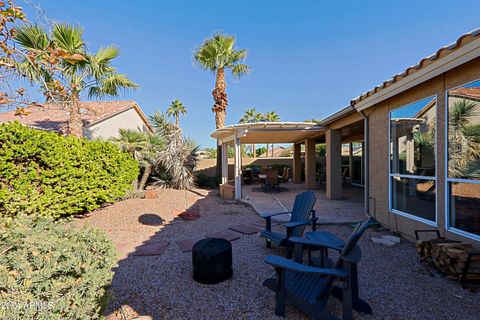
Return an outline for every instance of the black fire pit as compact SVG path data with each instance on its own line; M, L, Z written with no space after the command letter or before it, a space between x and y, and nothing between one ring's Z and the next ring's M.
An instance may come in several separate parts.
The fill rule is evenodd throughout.
M206 284L215 284L231 278L233 273L232 266L232 247L230 242L224 239L216 238L209 238L207 239L203 239L197 242L193 247L192 251L193 273L193 279L198 282Z

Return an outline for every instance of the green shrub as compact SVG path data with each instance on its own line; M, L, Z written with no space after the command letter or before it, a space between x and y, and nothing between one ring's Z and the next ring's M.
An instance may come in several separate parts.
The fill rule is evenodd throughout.
M13 219L4 217L0 219L0 319L99 319L107 302L107 288L110 284L113 276L112 269L115 265L115 249L111 241L99 229L85 228L78 230L56 221L51 217L32 217L21 215Z
M203 173L199 173L197 174L196 175L196 183L198 187L203 187L207 188L214 189L218 187L221 181L220 177L215 176L211 176Z
M20 213L46 215L57 217L84 213L97 208L104 203L112 202L116 199L125 195L132 187L132 183L138 176L139 171L137 162L129 155L123 152L115 145L109 142L101 141L90 141L73 137L64 137L52 132L48 132L32 129L15 122L10 124L0 124L0 216L14 216Z

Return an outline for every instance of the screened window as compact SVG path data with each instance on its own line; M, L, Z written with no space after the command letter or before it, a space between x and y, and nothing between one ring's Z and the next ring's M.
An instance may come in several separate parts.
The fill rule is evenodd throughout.
M449 226L480 237L480 81L476 81L458 88L452 89L447 92L448 115L448 169L447 178L449 198Z
M390 114L390 183L391 189L390 204L392 211L405 214L431 222L436 222L436 159L435 155L436 143L436 97L431 97L394 110Z

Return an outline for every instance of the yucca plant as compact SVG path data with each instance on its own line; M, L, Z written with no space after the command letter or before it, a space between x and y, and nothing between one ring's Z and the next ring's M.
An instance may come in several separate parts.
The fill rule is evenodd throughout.
M143 171L142 175L138 183L137 190L143 190L149 178L153 171L158 159L160 153L165 147L165 139L160 135L135 131L130 129L119 129L119 138L114 138L111 140L119 145L121 149L131 154L135 160L137 160Z
M157 112L150 118L152 125L156 130L156 134L160 135L165 141L165 147L158 155L155 168L155 174L158 179L158 184L167 187L178 189L188 189L194 186L194 172L198 159L197 153L199 148L193 140L182 137L182 131L178 127L169 121L165 114Z
M477 160L480 156L480 144L478 141L478 136L471 134L473 126L471 124L472 117L476 116L478 111L476 102L467 99L463 99L455 102L449 110L449 147L449 177L456 178L473 177L478 178Z

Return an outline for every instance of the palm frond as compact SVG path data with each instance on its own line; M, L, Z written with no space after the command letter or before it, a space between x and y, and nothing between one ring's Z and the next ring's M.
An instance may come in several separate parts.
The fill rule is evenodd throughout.
M97 85L90 87L88 95L90 97L95 97L102 98L108 96L118 96L123 91L131 89L138 88L138 85L128 78L126 75L122 74L112 73L102 78L97 80Z
M238 65L234 65L231 69L232 75L237 78L239 78L244 75L248 74L250 72L250 68L248 65L242 64L236 64Z
M76 54L85 52L85 43L83 39L83 29L80 27L65 23L55 23L53 27L52 38L56 45L61 49L70 54Z
M49 37L45 30L42 26L35 24L26 24L21 26L16 29L15 38L15 42L21 46L24 49L28 51L34 50L38 50L43 51L47 49L50 44Z

